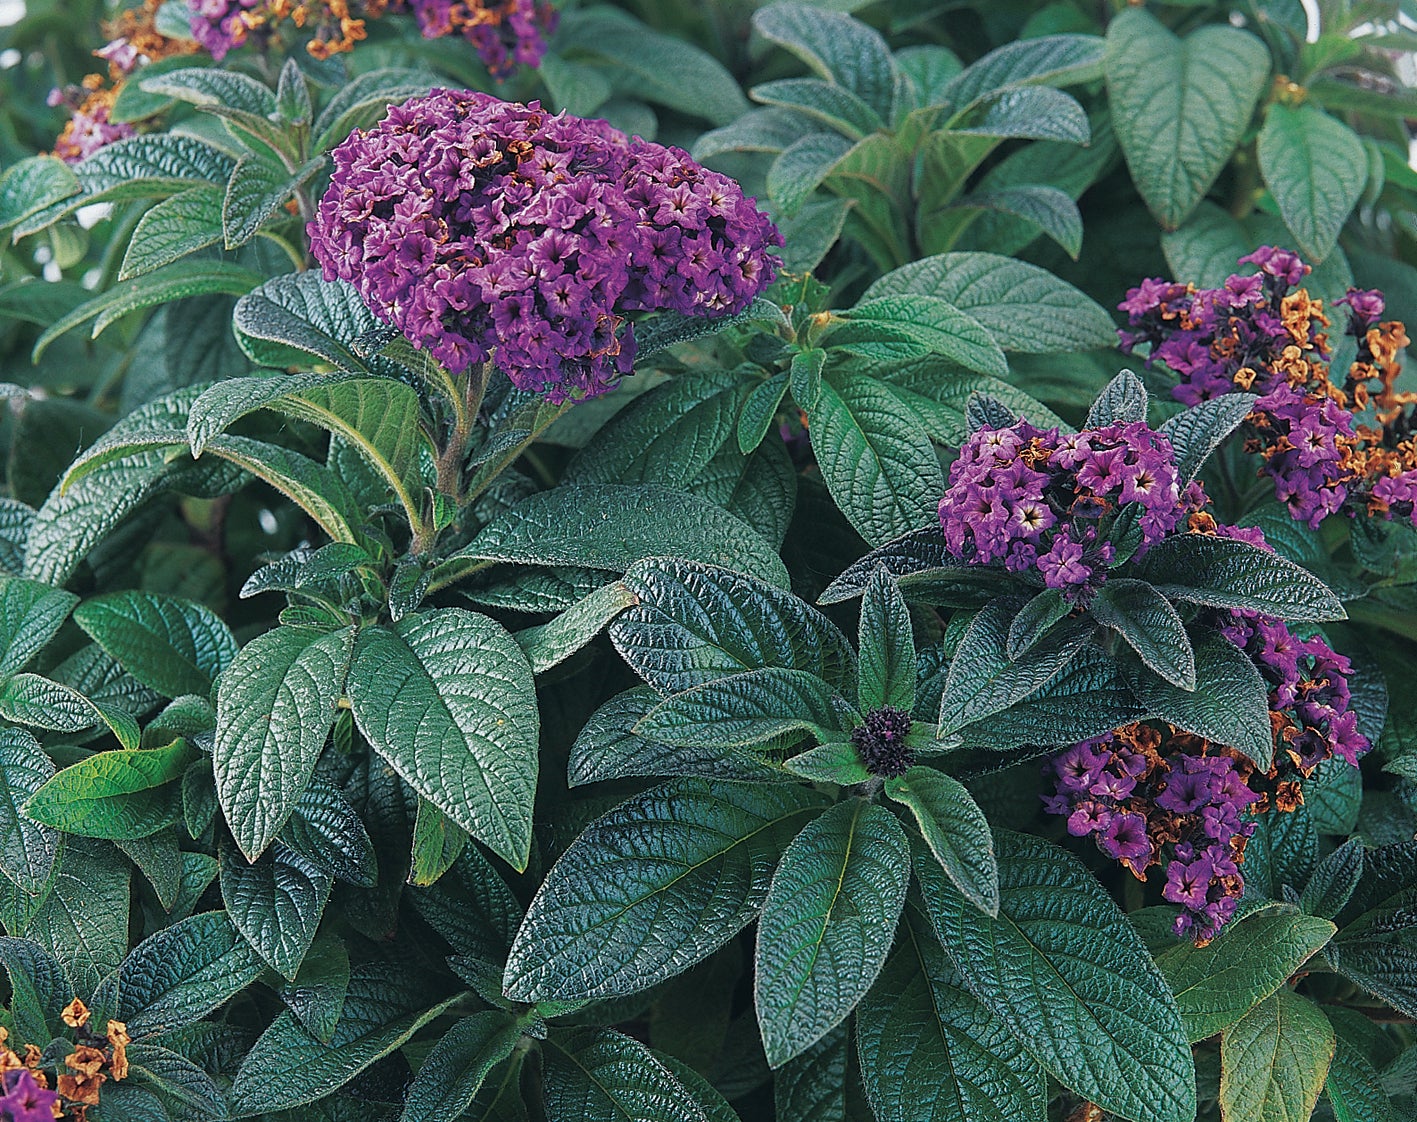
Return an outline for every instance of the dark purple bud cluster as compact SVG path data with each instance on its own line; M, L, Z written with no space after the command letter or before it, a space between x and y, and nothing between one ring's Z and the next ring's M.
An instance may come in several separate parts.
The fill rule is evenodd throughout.
M1129 327L1119 333L1124 352L1148 351L1148 362L1162 362L1180 378L1172 394L1188 405L1236 391L1252 391L1260 396L1247 424L1247 449L1264 457L1262 472L1274 480L1277 497L1286 503L1295 518L1315 527L1327 516L1342 509L1417 519L1417 451L1410 408L1417 396L1396 391L1397 353L1408 341L1400 322L1378 323L1385 306L1380 292L1352 290L1337 302L1349 310L1347 332L1357 340L1358 352L1339 386L1330 379L1330 322L1322 303L1297 286L1309 269L1293 252L1265 246L1239 262L1256 266L1256 273L1231 275L1221 288L1198 290L1193 286L1148 278L1119 307L1129 316Z
M1280 620L1232 614L1222 633L1250 656L1270 687L1269 704L1275 748L1274 766L1264 772L1238 753L1162 722L1142 722L1074 746L1054 758L1047 767L1056 784L1044 801L1047 812L1067 816L1069 833L1079 837L1093 836L1100 850L1144 880L1151 865L1165 867L1164 899L1181 907L1174 930L1203 944L1213 938L1234 914L1245 885L1241 870L1246 842L1256 829L1256 813L1294 811L1303 801L1303 782L1320 762L1336 755L1353 766L1369 747L1349 706L1349 660L1335 653L1319 636L1301 641Z
M978 565L1001 564L1014 573L1037 569L1048 587L1061 590L1071 601L1086 602L1103 580L1116 549L1107 536L1122 509L1134 505L1141 537L1138 555L1169 534L1207 500L1197 483L1181 489L1170 442L1143 423L1113 424L1070 435L1020 422L1005 429L983 428L970 436L950 470L950 484L938 507L948 550L956 557Z
M910 713L892 706L884 706L867 713L863 723L851 731L851 740L857 749L863 764L873 775L890 778L902 775L914 764L914 752L905 741L912 724Z
M662 309L705 318L733 314L745 309L775 275L770 249L783 243L773 224L731 179L698 166L684 151L626 137L606 125L468 91L438 90L393 109L375 129L353 135L334 151L335 174L309 229L312 249L327 278L351 282L371 309L455 373L490 358L520 388L542 392L552 402L601 394L632 368L635 346L630 312Z

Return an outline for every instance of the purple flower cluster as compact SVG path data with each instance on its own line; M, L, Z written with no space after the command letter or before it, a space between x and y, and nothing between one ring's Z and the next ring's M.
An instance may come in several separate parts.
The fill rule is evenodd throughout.
M51 91L47 99L50 106L69 108L71 115L55 142L54 154L65 162L76 163L89 157L108 145L136 134L134 126L125 122L112 122L110 113L117 94L117 88L106 88L87 79L84 86Z
M1162 898L1181 907L1174 929L1204 944L1233 916L1244 887L1241 870L1246 842L1256 829L1255 813L1292 811L1303 803L1303 783L1324 760L1337 756L1353 766L1370 745L1358 730L1347 681L1352 666L1320 637L1300 639L1280 620L1230 613L1221 632L1251 658L1269 686L1270 719L1276 749L1273 765L1264 773L1239 753L1158 721L1134 724L1071 747L1050 761L1048 770L1056 785L1043 801L1047 812L1067 816L1068 832L1077 837L1092 836L1103 854L1124 864L1141 880L1153 864L1166 867Z
M1116 551L1107 534L1124 508L1134 506L1141 537L1138 555L1175 530L1187 514L1203 506L1206 498L1195 483L1182 491L1170 442L1141 422L1119 423L1066 435L1020 422L1005 429L982 428L969 437L951 468L949 486L938 506L947 549L958 558L977 565L1001 564L1013 573L1037 569L1049 588L1059 589L1072 601L1086 601L1101 583Z
M54 1122L53 1108L59 1097L55 1092L39 1086L31 1072L21 1067L4 1072L0 1077L0 1087L4 1092L0 1097L0 1122Z
M243 14L260 6L263 0L188 0L190 29L193 37L216 61L221 61L230 50L244 43L249 30L242 18Z
M554 7L543 0L397 0L389 10L412 9L424 38L436 38L459 33L472 45L493 78L500 80L509 77L519 65L537 68L546 50L546 40L555 30L559 17Z
M455 373L491 358L518 387L543 392L551 402L601 393L632 368L635 346L630 311L671 310L693 316L721 316L742 311L774 277L770 248L781 244L780 234L731 179L698 166L684 151L626 137L606 125L466 91L437 90L391 110L376 128L350 137L334 151L335 172L310 229L311 249L327 278L351 282L371 309Z
M1277 495L1296 518L1315 528L1328 514L1365 505L1371 513L1417 518L1417 448L1412 441L1411 396L1392 388L1399 368L1394 356L1407 342L1401 323L1378 323L1385 306L1380 292L1352 290L1338 302L1349 309L1348 331L1358 342L1358 353L1340 387L1330 381L1328 319L1321 302L1296 286L1310 269L1292 252L1265 246L1239 262L1256 266L1256 273L1231 275L1220 289L1197 290L1192 286L1148 278L1119 307L1128 314L1129 327L1119 333L1122 349L1130 354L1147 347L1149 362L1164 362L1180 379L1172 395L1188 405L1242 389L1260 395L1246 427L1247 449L1263 456L1262 472L1274 480ZM1365 426L1359 417L1372 405L1378 424Z

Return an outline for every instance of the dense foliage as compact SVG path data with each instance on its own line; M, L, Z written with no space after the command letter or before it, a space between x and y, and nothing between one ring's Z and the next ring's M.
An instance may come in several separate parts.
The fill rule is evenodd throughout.
M1417 176L1408 159L1414 13L1394 0L1153 3L673 0L147 0L119 12L86 0L38 0L0 38L0 320L6 461L0 542L0 1119L579 1122L1192 1122L1398 1122L1417 1107L1417 398L1401 365L1417 310Z

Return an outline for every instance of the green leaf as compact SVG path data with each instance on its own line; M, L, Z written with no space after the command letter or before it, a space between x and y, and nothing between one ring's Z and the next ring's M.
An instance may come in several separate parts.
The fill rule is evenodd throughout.
M248 863L231 848L221 853L220 892L231 920L251 947L282 976L294 980L313 939L333 884L330 874L303 856L278 844L254 863Z
M601 587L545 624L514 633L513 637L528 659L534 672L540 674L561 662L587 645L626 608L633 606L635 599L622 582L614 581Z
M818 401L807 411L813 450L834 503L869 543L880 544L937 521L936 505L944 487L944 477L929 437L916 416L885 386L872 378L848 373L833 373L825 379Z
M217 698L217 723L212 756L218 796L233 838L250 861L259 856L281 829L308 782L334 722L352 657L355 633L352 628L327 634L308 628L279 627L246 644L220 682Z
M42 946L68 971L77 994L92 994L103 978L117 968L128 948L131 866L116 855L110 845L69 836L64 842L51 887L24 928L24 935Z
M769 1065L777 1068L809 1047L847 1017L876 979L891 945L909 881L909 845L901 827L885 809L854 799L837 805L805 827L784 852L769 889L758 928L754 993L758 1020Z
M428 1054L408 1090L401 1122L433 1122L462 1116L491 1070L511 1053L521 1036L521 1027L503 1011L483 1011L461 1020L443 1035Z
M1269 107L1258 140L1258 157L1262 175L1302 253L1313 262L1323 261L1335 247L1338 235L1361 195L1366 181L1366 156L1360 139L1348 126L1311 105L1289 106L1279 102Z
M962 111L997 92L1021 86L1034 85L1064 86L1089 81L1100 75L1103 58L1103 41L1096 36L1079 34L1056 34L1018 40L997 48L970 65L948 84L942 99L955 110Z
M1234 747L1267 771L1273 756L1273 731L1269 718L1268 688L1251 659L1226 639L1214 635L1195 646L1196 689L1187 691L1148 674L1133 674L1133 684L1137 697L1149 715L1218 744Z
M704 133L692 145L692 154L696 160L705 161L715 156L734 151L780 153L802 136L802 122L798 113L778 108L751 109L730 124Z
M1169 683L1188 691L1196 689L1196 668L1194 652L1182 621L1175 609L1155 588L1143 581L1114 577L1103 585L1089 607L1089 612L1096 621L1117 632L1132 648L1149 668Z
M633 797L597 820L562 854L534 898L507 960L506 995L516 1001L572 1000L632 994L670 978L707 956L753 920L761 905L783 845L825 805L821 795L794 785L760 785L684 777Z
M847 639L830 620L796 597L762 581L724 569L669 559L650 559L631 566L624 582L639 600L610 626L610 639L634 672L663 694L673 694L740 671L776 667L807 671L848 694L855 686L858 663Z
M96 706L72 688L33 673L21 673L0 681L0 717L13 723L62 732L81 732L94 727L104 719Z
M280 987L280 994L286 1005L308 1031L319 1039L327 1042L333 1037L343 1013L351 976L349 954L343 942L335 936L319 936L311 945L294 980L287 981Z
M1172 443L1180 482L1183 487L1195 479L1207 459L1244 420L1258 399L1254 394L1227 393L1219 397L1202 402L1169 419L1157 430Z
M843 786L869 782L872 776L862 763L856 746L848 740L826 743L785 759L782 766L789 772L815 782L831 783Z
M1098 427L1115 423L1146 422L1149 398L1144 384L1138 376L1129 370L1122 370L1118 375L1108 382L1090 408L1085 423L1085 427Z
M414 825L408 883L424 888L436 882L456 861L467 841L467 834L431 803L420 797Z
M906 292L863 300L850 310L837 314L845 325L836 327L824 337L828 347L842 347L870 357L914 357L923 352L940 355L970 370L998 377L1007 377L1008 363L993 335L975 318L938 296Z
M354 528L363 521L354 500L341 477L327 467L295 451L270 443L225 434L211 438L206 442L205 452L234 464L267 483L302 508L335 543L352 543L358 540Z
M134 230L118 274L121 281L148 274L179 259L222 240L223 190L214 186L202 185L189 188L158 203L145 213Z
M103 650L138 681L165 696L209 695L215 678L231 663L239 648L225 623L212 610L192 601L148 592L127 591L107 594L88 600L75 610L74 620Z
M1360 838L1353 838L1328 854L1319 864L1305 886L1299 901L1301 909L1309 915L1330 919L1338 915L1348 903L1361 879L1364 865L1364 847ZM1311 802L1305 801L1312 815L1313 807Z
M24 812L37 821L71 833L111 839L145 837L177 820L181 795L176 783L197 754L185 741L179 739L164 747L149 749L118 749L96 753L60 771L40 788L25 805Z
M1330 590L1306 570L1281 557L1241 541L1200 534L1184 534L1165 540L1149 551L1140 566L1140 575L1170 599L1213 607L1249 610L1297 622L1319 622L1346 619L1346 611Z
M1157 957L1157 964L1175 996L1187 1037L1195 1043L1233 1026L1255 1006L1279 989L1307 960L1324 947L1336 930L1332 922L1294 912L1255 914L1228 926L1218 938L1203 948L1187 942L1177 944Z
M78 193L81 186L67 163L49 155L40 155L17 161L0 176L0 230L8 228Z
M35 581L5 576L0 579L0 673L7 674L20 670L49 643L68 617L78 598L72 594Z
M886 796L911 810L929 849L959 891L977 907L991 916L997 916L999 909L999 876L992 835L983 812L963 785L953 778L933 768L915 765L904 776L886 780L885 789Z
M239 295L247 292L261 281L260 275L242 266L222 261L198 260L178 261L140 277L118 282L53 323L37 340L32 351L32 360L37 363L54 340L91 319L96 320L91 335L95 338L114 322L130 313L193 296L218 293Z
M324 158L309 161L293 175L283 168L254 154L247 154L239 160L226 186L221 205L222 241L225 249L235 249L249 242L268 220L281 212L294 193L324 167Z
M744 401L737 425L737 441L739 449L746 457L759 447L771 427L789 384L789 378L785 373L779 373L758 384ZM800 356L794 356L794 366Z
M668 555L736 569L786 587L786 570L770 544L740 519L705 499L666 487L605 483L562 486L530 496L489 523L457 557L541 565L568 565L623 572L643 558Z
M789 217L797 213L816 189L829 177L853 147L851 141L832 133L810 132L794 141L771 165L766 182L768 193L778 211Z
M910 712L914 709L917 677L916 653L910 612L895 580L885 568L880 567L873 572L863 596L859 628L860 673L858 702L862 710L868 712L886 705Z
M229 1094L234 1116L242 1117L301 1106L333 1093L378 1060L397 1049L460 998L456 995L426 1009L419 988L388 965L375 963L358 966L351 975L344 1013L332 1039L325 1043L306 1030L291 1012L281 1012L248 1052L236 1074Z
M977 613L961 638L947 676L942 697L939 725L942 736L1008 708L1057 678L1089 640L1088 630L1080 626L1062 627L1034 646L1022 660L1010 661L1007 652L1008 635L1017 609L995 600Z
M374 888L377 882L377 861L371 838L359 815L338 786L317 777L304 788L278 838L285 846L318 865L340 880L364 888Z
M1002 1021L970 993L931 933L908 906L900 940L875 985L857 1010L857 1046L865 1091L878 1122L1043 1122L1047 1115L1044 1073Z
M530 851L532 805L536 784L539 721L531 669L514 640L494 620L460 609L441 609L409 616L391 627L364 628L356 639L347 690L355 722L372 747L415 789L464 829L518 869L525 868Z
M13 1047L24 1043L53 1038L57 1024L51 1027L50 1020L59 1021L58 1013L74 995L75 987L64 966L36 942L15 937L0 937L0 966L8 977L9 989L7 1020Z
M54 829L36 821L21 810L24 804L55 775L55 767L31 733L19 729L0 730L0 872L22 891L30 895L38 895L50 880L58 853L59 839Z
M985 105L983 113L974 118L968 126L951 130L959 133L1006 139L1035 139L1087 144L1091 137L1087 114L1075 98L1059 90L1047 87L1035 86L1009 89L990 99Z
M821 741L840 738L851 711L822 679L803 671L779 668L764 668L723 677L672 696L640 720L634 728L635 734L664 743L695 748L743 748L764 745L786 734L805 729Z
M417 456L422 439L417 392L410 386L384 377L333 376L316 374L291 377L229 379L209 387L192 405L187 427L192 455L199 458L209 440L248 413L267 408L324 428L352 445L393 492L413 526L419 525L422 483Z
M188 1025L216 1009L259 977L266 966L249 946L224 912L217 911L194 915L160 931L141 942L125 958L116 975L118 996L116 1017L126 1023L129 1034L138 1039Z
M1019 660L1058 623L1071 613L1072 608L1057 589L1045 589L1030 598L1021 608L1010 624L1006 647L1006 653L1011 660Z
M75 166L74 170L84 188L84 202L110 201L169 196L194 185L225 183L235 166L236 159L224 151L196 137L173 133L150 133L120 140L104 147Z
M879 115L863 100L846 88L814 77L771 81L754 86L749 92L753 100L769 105L789 108L826 125L852 140L857 140L886 126Z
M128 1048L132 1082L153 1092L162 1104L168 1116L189 1120L225 1117L228 1109L224 1096L211 1076L183 1055L153 1044L132 1044Z
M950 209L981 209L1019 220L1034 227L1057 243L1068 255L1076 260L1081 250L1083 235L1082 217L1077 205L1070 195L1058 188L1041 185L1019 185L974 192L964 197Z
M1259 38L1228 26L1208 24L1180 39L1144 8L1123 11L1107 25L1106 73L1113 126L1137 188L1160 223L1171 230L1180 224L1201 200L1229 160L1246 128L1270 73L1269 53Z
M850 90L875 111L882 120L891 120L900 78L886 41L875 30L843 13L827 11L818 6L793 2L778 2L756 12L753 18L753 29L758 35L782 47L800 59L822 78Z
M427 93L437 82L431 72L396 68L382 68L355 75L339 87L315 120L310 152L325 152L343 140L357 128L364 127L383 114L389 105L398 104Z
M1227 1122L1307 1122L1315 1108L1337 1046L1334 1031L1318 1005L1286 989L1280 989L1222 1034L1220 1104Z
M585 1122L592 1119L619 1122L708 1122L708 1117L687 1088L637 1040L608 1029L585 1027L553 1035L544 1047L543 1097L547 1122Z
M1100 1107L1126 1118L1174 1122L1191 1122L1196 1112L1194 1065L1175 1002L1142 943L1111 898L1076 858L1040 839L1001 830L996 835L1001 897L999 917L992 919L970 904L937 870L934 859L918 854L915 865L933 925L968 987L1060 1082Z
M1398 1115L1373 1064L1362 1050L1341 1034L1337 1039L1334 1057L1328 1072L1324 1091L1330 1102L1337 1122L1397 1122Z
M1084 293L1038 266L999 255L975 252L942 254L915 261L876 280L862 297L866 301L889 295L912 293L944 299L986 327L1004 351L1047 354L1115 345L1114 323L1109 313Z
M308 365L312 357L341 371L364 372L371 368L350 349L351 342L381 325L351 286L341 281L324 282L317 270L279 276L264 283L237 302L233 315L233 326L240 348L258 365L282 368L297 364Z

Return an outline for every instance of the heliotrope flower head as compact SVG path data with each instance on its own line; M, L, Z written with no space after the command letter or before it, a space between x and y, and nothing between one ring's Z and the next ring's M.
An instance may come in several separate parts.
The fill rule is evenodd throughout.
M310 226L311 248L327 278L351 282L371 309L455 373L490 358L521 388L544 392L552 402L601 393L631 369L635 349L630 312L668 309L697 317L741 312L774 277L770 248L781 244L780 234L731 179L698 166L684 151L626 137L607 125L471 92L439 90L392 109L376 128L350 137L334 151L335 175Z
M119 86L106 86L101 75L90 75L84 79L82 85L51 91L47 102L54 107L65 106L71 114L55 142L54 155L68 163L77 163L116 141L136 134L133 124L111 121L111 112L118 93Z
M1116 423L1069 435L1019 422L1006 428L983 427L968 438L951 468L949 485L938 507L948 551L973 565L1001 564L1013 572L1037 570L1048 587L1062 590L1070 600L1086 601L1104 579L1116 546L1107 537L1124 510L1135 515L1140 537L1138 556L1176 529L1186 517L1206 501L1197 484L1181 489L1172 449L1168 440L1142 422Z
M412 10L423 36L430 39L459 34L475 47L480 59L494 79L506 79L518 66L537 67L546 51L546 39L555 31L559 16L554 7L543 0L396 0L389 10Z
M1417 395L1395 391L1398 352L1408 341L1401 322L1379 322L1385 307L1380 292L1353 290L1336 302L1348 310L1346 333L1356 339L1357 353L1339 386L1331 380L1331 321L1322 303L1298 285L1310 269L1293 252L1264 246L1239 262L1257 267L1256 273L1232 275L1219 289L1206 289L1149 278L1130 292L1119 308L1128 314L1130 326L1119 333L1124 351L1149 348L1147 362L1164 362L1180 379L1172 394L1187 405L1240 390L1260 395L1246 426L1247 449L1263 457L1262 472L1273 479L1277 495L1295 518L1315 527L1327 516L1341 510L1417 520L1417 447L1411 408Z
M0 1118L10 1122L54 1122L54 1106L59 1100L58 1094L40 1085L31 1071L24 1068L16 1068L0 1073Z
M1255 832L1258 813L1294 811L1303 801L1303 785L1320 763L1335 756L1354 766L1369 746L1349 705L1349 660L1335 653L1321 637L1299 638L1280 620L1235 611L1224 615L1221 633L1249 655L1269 687L1270 721L1274 739L1274 763L1266 772L1241 754L1159 721L1141 722L1067 748L1052 759L1046 769L1054 784L1043 802L1048 812L1066 816L1071 835L1093 838L1100 851L1144 880L1153 865L1164 869L1163 899L1181 907L1174 930L1204 943L1213 938L1234 914L1244 887L1242 871L1246 840Z

